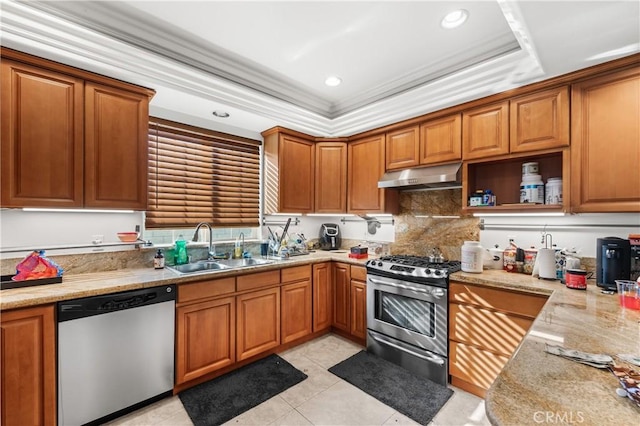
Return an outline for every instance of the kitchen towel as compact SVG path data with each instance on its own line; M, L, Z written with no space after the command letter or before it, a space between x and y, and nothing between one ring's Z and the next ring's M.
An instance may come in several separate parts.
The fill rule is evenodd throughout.
M329 368L330 372L352 384L378 400L419 423L426 426L454 393L451 389L421 377L416 376L408 370L365 351L361 351L347 359Z
M219 425L235 417L269 399L301 381L305 380L308 376L295 368L282 358L274 354L234 371L179 393L180 398L184 407L195 426L214 425Z

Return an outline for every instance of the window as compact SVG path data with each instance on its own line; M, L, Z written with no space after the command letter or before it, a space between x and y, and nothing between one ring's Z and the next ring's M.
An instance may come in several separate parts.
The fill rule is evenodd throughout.
M151 117L149 127L149 206L146 214L145 229L161 229L194 228L199 222L207 222L216 227L225 228L247 228L259 226L260 191L260 141L239 137Z

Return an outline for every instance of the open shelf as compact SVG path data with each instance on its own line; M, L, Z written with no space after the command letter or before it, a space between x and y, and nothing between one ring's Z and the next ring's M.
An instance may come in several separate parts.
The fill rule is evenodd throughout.
M496 212L562 212L567 210L569 189L568 182L568 150L556 150L515 156L511 155L498 159L487 161L468 162L464 165L463 182L463 209L465 213ZM563 178L563 205L528 204L520 204L520 184L522 180L522 164L527 162L538 162L540 174L544 183L550 178L559 177ZM478 189L486 190L490 188L496 197L497 206L468 206L468 197Z

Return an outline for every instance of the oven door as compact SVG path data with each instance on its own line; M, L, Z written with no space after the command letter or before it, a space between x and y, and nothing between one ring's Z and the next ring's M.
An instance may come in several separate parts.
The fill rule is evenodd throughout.
M367 277L367 328L374 331L411 345L447 357L447 289L438 287L412 283L392 278L374 275L369 273Z

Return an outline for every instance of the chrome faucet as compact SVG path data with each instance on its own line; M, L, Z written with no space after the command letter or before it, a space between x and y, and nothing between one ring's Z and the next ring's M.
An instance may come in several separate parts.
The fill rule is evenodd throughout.
M215 252L215 247L213 243L213 232L212 228L209 224L205 222L200 222L196 227L194 235L192 239L193 242L199 242L199 231L202 226L208 227L209 231L209 244L208 255L207 260L214 260Z

